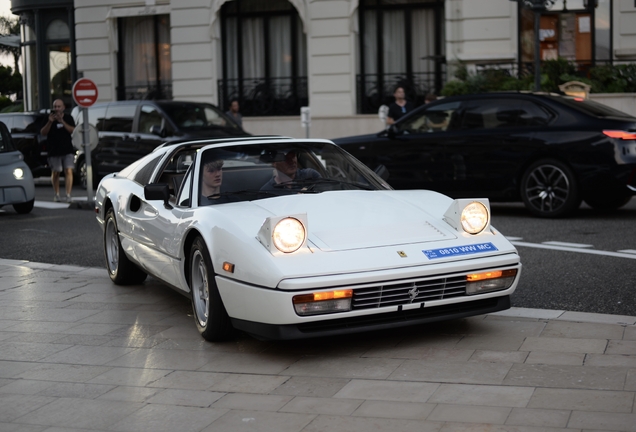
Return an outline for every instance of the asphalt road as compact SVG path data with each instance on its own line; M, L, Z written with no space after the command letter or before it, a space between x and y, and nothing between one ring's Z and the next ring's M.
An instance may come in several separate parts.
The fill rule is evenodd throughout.
M518 287L512 298L513 306L636 316L636 303L633 298L636 284L636 236L633 231L636 218L636 197L625 208L613 213L596 212L583 205L575 216L567 219L549 220L533 218L520 204L492 204L492 224L512 240L519 250L523 266L522 276ZM17 215L10 206L0 209L0 258L17 259L49 263L103 268L102 235L92 210L57 208L41 208L37 202L36 207L29 215ZM36 197L43 205L50 205L52 197L51 186L45 182L37 187ZM86 197L86 192L76 187L72 195L77 198Z

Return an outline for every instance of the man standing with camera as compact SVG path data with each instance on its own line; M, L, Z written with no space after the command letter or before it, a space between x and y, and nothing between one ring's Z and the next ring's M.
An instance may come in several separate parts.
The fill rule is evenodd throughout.
M75 128L75 123L72 117L68 114L64 114L65 106L63 100L57 99L53 102L53 108L50 113L46 125L40 130L40 134L47 137L48 163L52 173L51 180L54 191L54 201L60 202L59 189L59 183L60 173L64 170L66 195L66 201L70 203L73 180L74 160L74 156L75 150L72 143L72 139L71 135Z

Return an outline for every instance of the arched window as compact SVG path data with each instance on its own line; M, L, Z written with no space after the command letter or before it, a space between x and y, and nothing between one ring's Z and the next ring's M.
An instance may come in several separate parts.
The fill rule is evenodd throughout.
M294 6L286 0L271 0L266 2L254 0L236 0L225 3L221 9L221 23L223 70L223 78L219 80L219 105L224 109L228 109L231 101L237 98L244 116L268 115L299 115L301 106L307 104L307 56L306 39L300 18Z

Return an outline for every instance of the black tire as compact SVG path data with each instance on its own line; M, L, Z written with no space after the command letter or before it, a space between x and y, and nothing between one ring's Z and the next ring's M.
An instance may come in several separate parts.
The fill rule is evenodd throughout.
M104 245L104 255L109 276L114 283L118 285L130 285L142 283L148 275L136 265L128 259L121 245L115 215L112 208L108 210L105 218L104 235L103 241Z
M577 209L582 204L578 186L573 172L568 166L556 160L550 159L537 161L528 167L522 178L520 189L520 193L527 209L536 216L546 218L555 218L567 216Z
M24 203L14 204L13 203L13 207L16 212L20 214L26 214L31 212L34 206L34 199L31 200Z
M194 319L198 329L203 338L212 342L226 340L232 336L233 330L230 320L219 293L215 280L215 276L208 249L205 243L201 237L197 237L191 246L188 263L189 276L188 280L190 286Z
M79 186L84 189L87 189L88 185L88 178L86 161L84 157L78 158L78 160L75 172L75 176L78 180ZM93 189L97 188L99 182L97 177L95 174L95 167L93 164Z
M620 197L610 196L606 197L602 196L595 196L593 197L588 197L584 199L585 203L591 207L596 210L603 211L609 211L616 210L624 206L630 202L633 196L624 196Z

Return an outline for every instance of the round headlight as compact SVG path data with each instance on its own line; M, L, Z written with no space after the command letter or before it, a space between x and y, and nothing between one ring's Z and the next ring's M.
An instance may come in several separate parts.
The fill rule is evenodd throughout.
M298 220L294 218L285 218L278 222L274 228L272 235L273 242L277 249L285 253L290 253L296 251L301 247L305 240L306 233L303 224Z
M22 179L24 175L24 172L22 168L16 168L13 170L13 174L16 179Z
M472 202L464 208L461 214L461 225L465 232L472 234L477 234L484 230L488 223L489 217L487 208L481 202Z

